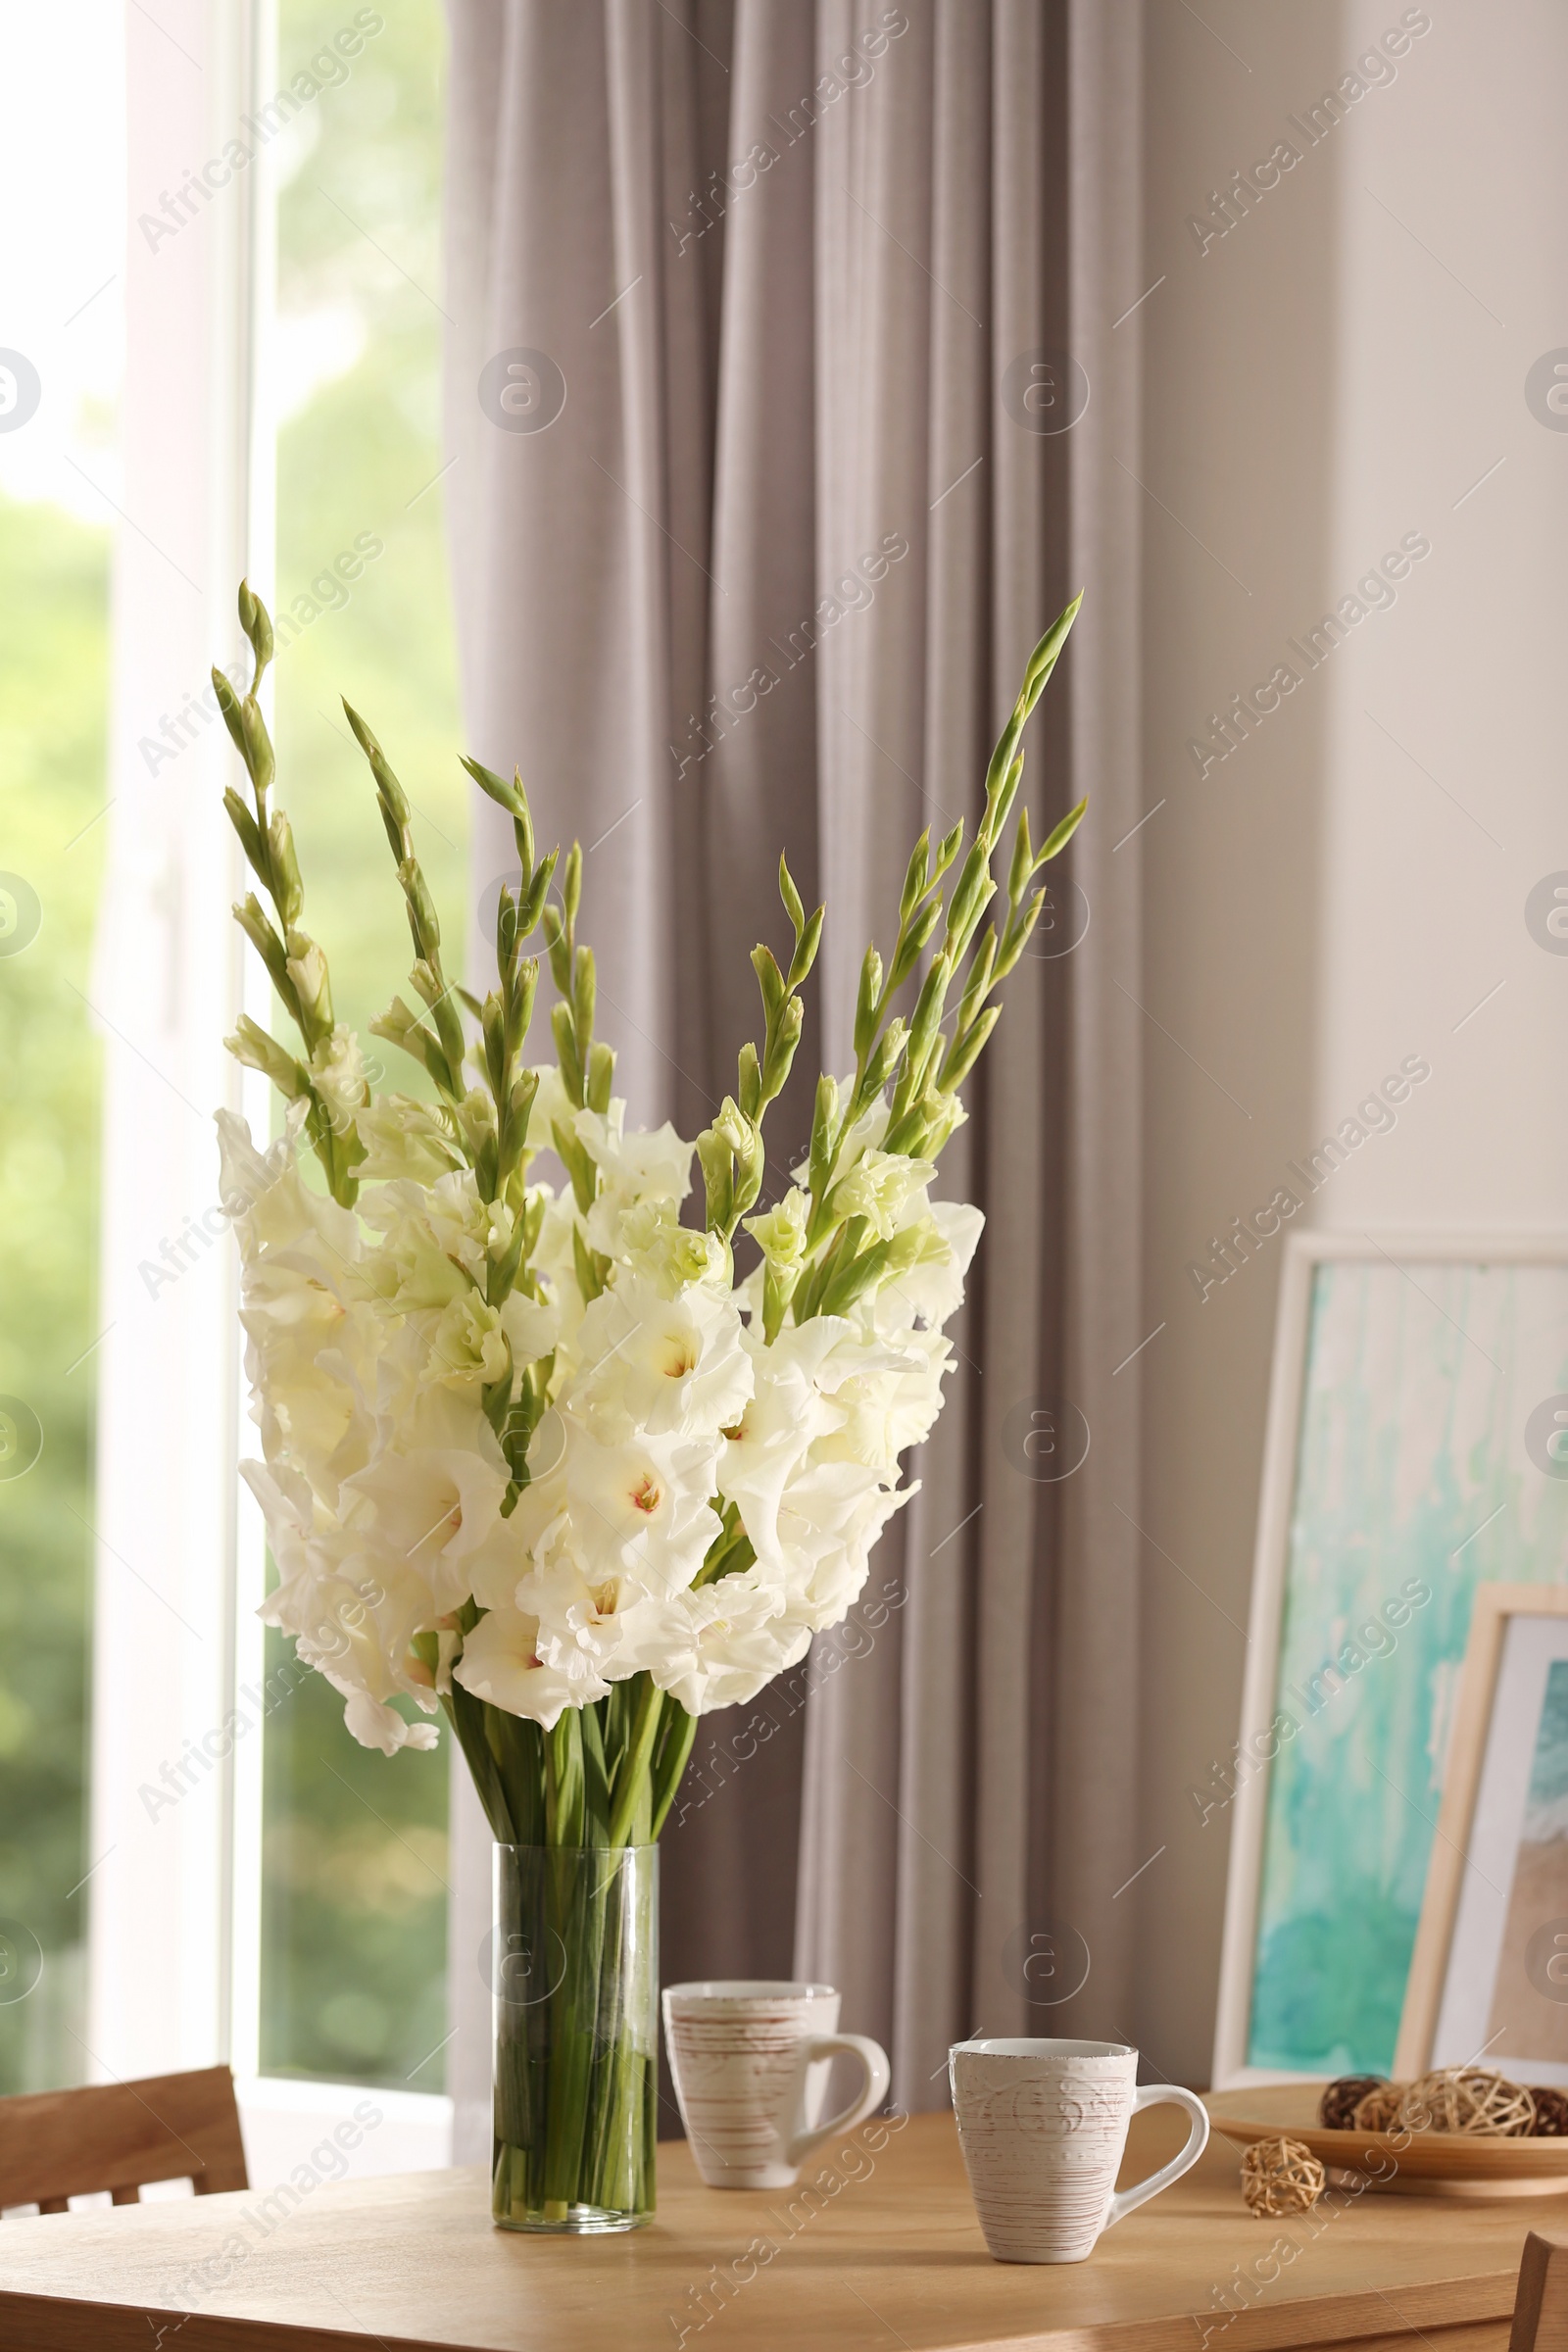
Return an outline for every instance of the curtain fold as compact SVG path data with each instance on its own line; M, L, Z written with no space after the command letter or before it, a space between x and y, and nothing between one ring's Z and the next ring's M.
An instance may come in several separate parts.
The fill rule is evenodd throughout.
M886 2040L903 2104L940 2104L948 2043L973 2030L1117 2033L1131 2026L1132 1912L1117 1890L1145 1858L1137 1849L1137 1448L1139 1036L1136 700L1137 317L1116 322L1139 288L1137 10L1132 0L453 0L448 214L449 496L466 719L477 757L524 775L542 836L584 843L583 918L632 1116L698 1131L734 1084L735 1052L754 1027L749 949L780 934L777 853L830 910L812 1014L769 1141L773 1189L805 1148L815 1067L845 1068L858 964L867 936L891 941L904 859L916 832L975 818L987 755L1035 637L1080 585L1085 614L1032 725L1025 788L1038 837L1087 789L1094 799L1032 952L1006 985L1006 1009L939 1183L988 1213L942 1421L912 1472L922 1491L885 1535L851 1628L819 1643L808 1679L700 1733L687 1816L665 1837L664 1976L809 1974L840 1985L846 2024ZM511 862L504 822L480 804L474 880L479 895Z

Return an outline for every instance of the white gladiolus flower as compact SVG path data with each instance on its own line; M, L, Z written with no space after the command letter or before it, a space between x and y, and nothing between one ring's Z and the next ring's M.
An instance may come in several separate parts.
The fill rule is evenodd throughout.
M862 1215L880 1240L889 1240L902 1222L912 1195L921 1194L935 1171L933 1163L867 1149L834 1188L829 1204L836 1220Z
M385 1232L384 1250L397 1276L396 1298L404 1304L443 1305L462 1289L465 1275L476 1286L483 1286L487 1257L503 1255L513 1235L513 1219L504 1205L482 1201L471 1172L466 1169L444 1173L428 1186L400 1181L386 1184L374 1199L363 1202L360 1214Z
M501 1325L511 1347L514 1364L520 1367L552 1354L560 1342L561 1320L559 1309L548 1303L534 1300L514 1290L504 1301L499 1311Z
M918 1419L922 1406L931 1400L931 1419L941 1407L941 1363L936 1370L921 1346L927 1334L902 1334L895 1346L866 1337L853 1324L815 1370L815 1384L830 1403L830 1424L813 1446L812 1460L855 1460L889 1480L898 1478L898 1457L912 1440L900 1434ZM938 1334L935 1345L948 1355L948 1343Z
M308 1104L302 1101L290 1102L284 1110L284 1133L264 1150L255 1144L246 1120L223 1108L215 1114L220 1150L220 1198L226 1212L237 1221L252 1208L264 1193L270 1192L292 1164L300 1133L308 1115Z
M362 1283L391 1310L406 1313L415 1309L444 1310L451 1301L473 1289L473 1270L445 1247L428 1211L433 1196L420 1188L402 1182L382 1187L380 1197L361 1212L383 1227L383 1240L364 1269ZM482 1267L482 1252L462 1236L477 1264Z
M569 1675L591 1674L618 1680L629 1670L624 1658L626 1619L622 1605L640 1595L640 1589L629 1578L613 1577L593 1584L566 1542L558 1542L545 1558L520 1580L516 1589L515 1605L537 1621L536 1650L543 1663ZM568 1532L564 1513L560 1524L563 1536Z
M304 1546L314 1533L318 1505L308 1480L299 1471L284 1461L275 1468L251 1460L239 1464L239 1475L247 1484L264 1514L274 1558L282 1577L296 1572Z
M730 1258L720 1237L680 1225L675 1203L665 1200L651 1200L635 1203L620 1214L615 1254L619 1261L656 1287L662 1297L671 1298L687 1286L701 1282L728 1285Z
M345 1510L349 1524L372 1528L379 1548L413 1567L429 1587L433 1615L458 1609L470 1592L474 1574L493 1552L505 1552L511 1537L500 1511L509 1481L505 1458L483 1412L439 1386L423 1393L404 1424L367 1466L345 1482Z
M470 1289L452 1299L439 1318L430 1342L430 1376L445 1381L494 1383L507 1371L510 1357L500 1311L488 1305L476 1290Z
M610 1685L595 1675L586 1656L579 1652L567 1669L544 1663L538 1653L538 1621L511 1606L501 1606L486 1613L466 1639L463 1653L453 1668L453 1679L477 1697L539 1724L551 1730L566 1707L584 1705L608 1694Z
M390 1706L376 1702L364 1690L349 1693L345 1707L345 1720L348 1730L361 1745L378 1748L389 1757L405 1746L417 1750L435 1748L440 1737L433 1724L410 1725Z
M567 1095L557 1063L551 1062L534 1067L530 1073L538 1082L529 1118L527 1144L530 1152L549 1152L554 1149L553 1132L558 1126L568 1138L573 1134L577 1108Z
M287 936L290 950L284 966L302 1003L316 1005L324 995L327 984L327 967L323 952L317 942L301 943L305 951L299 953L298 934L291 931Z
M804 1261L810 1205L809 1195L793 1186L770 1211L743 1219L744 1228L757 1241L767 1266L782 1274L794 1273Z
M625 1211L647 1201L663 1201L678 1206L690 1190L693 1147L681 1141L667 1121L654 1131L624 1134L624 1102L614 1098L607 1114L582 1109L572 1114L572 1130L599 1168L602 1188L585 1220L589 1246L609 1255L617 1249L619 1219Z
M409 1673L410 1644L415 1634L431 1624L432 1612L428 1587L412 1570L373 1551L348 1550L333 1562L328 1545L311 1545L304 1570L281 1584L263 1605L264 1620L294 1636L299 1653L346 1691L362 1689L382 1699L401 1690L428 1707L428 1695Z
M893 1492L866 1466L846 1460L811 1461L788 1487L779 1515L780 1540L792 1561L786 1613L792 1623L815 1633L840 1621L861 1591L868 1571L870 1550L889 1518L918 1492L918 1481Z
M513 1239L514 1221L510 1210L500 1201L483 1201L472 1174L466 1169L442 1177L429 1189L426 1214L439 1245L455 1261L463 1263L477 1285L483 1283L487 1258L498 1259L504 1255Z
M560 1344L570 1345L584 1314L584 1303L577 1280L574 1236L581 1236L569 1188L559 1197L545 1185L530 1186L529 1199L533 1204L543 1198L544 1205L539 1241L532 1261L558 1316Z
M722 1524L710 1505L720 1438L684 1439L637 1433L613 1445L601 1443L567 1412L557 1426L564 1438L564 1456L555 1475L524 1489L511 1522L523 1547L532 1552L564 1506L570 1512L573 1547L589 1580L596 1585L626 1575L653 1592L678 1591L691 1584Z
M645 1623L630 1625L631 1647L659 1687L670 1692L689 1713L698 1714L744 1702L806 1653L811 1630L802 1622L787 1624L780 1614L776 1595L755 1570L726 1576L685 1597L683 1605L647 1604ZM645 1613L635 1608L627 1614L633 1622Z
M951 1345L938 1333L911 1332L901 1335L897 1346L852 1338L840 1343L821 1366L818 1379L831 1392L837 1426L818 1443L814 1458L856 1461L896 1479L900 1454L925 1437L941 1409L941 1377L951 1359Z
M258 1152L243 1121L220 1112L221 1184L242 1252L241 1320L247 1335L247 1373L268 1461L288 1466L330 1505L341 1478L364 1464L373 1433L364 1406L381 1343L375 1319L353 1306L346 1293L357 1277L362 1243L354 1217L304 1186L296 1161L295 1145L304 1117L304 1104L292 1105L284 1135L264 1153Z
M354 1214L305 1186L297 1162L297 1144L307 1116L307 1104L297 1101L285 1112L285 1133L262 1152L255 1145L246 1122L225 1110L216 1114L220 1150L220 1192L224 1206L232 1215L243 1260L249 1262L265 1249L302 1243L314 1248L325 1258L347 1266L362 1254L360 1231Z
M879 1287L875 1296L875 1320L878 1331L887 1338L905 1333L918 1322L936 1330L945 1325L962 1302L965 1278L984 1225L984 1212L968 1203L922 1201L920 1222L932 1228L930 1240L914 1263L898 1271Z
M482 1088L471 1088L453 1108L452 1114L457 1127L471 1154L476 1154L484 1144L494 1141L497 1131L496 1105L488 1091Z
M435 1704L412 1673L411 1641L433 1620L429 1587L403 1563L389 1560L329 1520L320 1523L308 1492L299 1483L277 1478L258 1464L246 1463L241 1469L265 1513L281 1582L261 1608L262 1619L294 1637L298 1655L320 1672L349 1702L345 1715L356 1738L391 1753L401 1745L432 1746L437 1736L433 1727L408 1726L386 1702L395 1691L411 1695L427 1711Z
M336 1134L353 1136L366 1091L366 1073L358 1036L340 1022L318 1044L310 1057L311 1075Z
M404 1095L388 1094L355 1110L355 1125L367 1154L357 1170L364 1184L403 1180L426 1186L463 1165L462 1154L441 1116L428 1104Z
M267 1459L285 1462L304 1475L324 1502L334 1504L340 1480L365 1465L373 1438L372 1420L365 1408L365 1381L372 1380L379 1336L373 1317L350 1309L329 1288L326 1269L305 1251L268 1253L244 1271L240 1319L247 1334L246 1367Z
M878 1149L887 1133L891 1110L886 1099L877 1099L862 1111L841 1140L834 1159L833 1176L839 1180L853 1168L865 1152ZM854 1094L854 1073L837 1082L837 1094L841 1101ZM796 1182L804 1187L809 1180L808 1162L803 1161L791 1171Z
M711 1435L737 1419L751 1394L754 1380L740 1318L727 1293L703 1284L687 1287L668 1299L646 1278L628 1271L587 1308L574 1342L570 1408L599 1438L612 1443L642 1429L652 1435Z
M724 1430L725 1443L717 1470L718 1492L737 1506L759 1560L782 1571L784 1558L779 1537L778 1515L785 1489L804 1461L814 1440L839 1424L836 1408L816 1380L823 1361L853 1328L841 1318L818 1317L799 1328L786 1327L771 1348L748 1333L747 1346L755 1376L755 1390L737 1422Z

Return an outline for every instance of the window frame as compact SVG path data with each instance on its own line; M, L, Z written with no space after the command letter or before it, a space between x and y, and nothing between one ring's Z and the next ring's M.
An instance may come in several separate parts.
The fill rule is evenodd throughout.
M213 662L233 665L242 649L232 589L243 575L270 602L274 577L275 426L270 385L276 272L276 178L265 144L248 170L220 178L223 145L278 82L276 0L172 0L154 21L126 0L126 372L122 398L123 515L114 558L107 865L93 995L104 1015L103 1208L90 1765L86 2075L115 2080L227 2061L235 2070L255 2180L279 2176L368 2096L381 2114L349 2164L367 2174L425 2168L450 2161L452 2102L440 2096L259 2075L262 1838L265 1530L236 1466L256 1441L245 1407L235 1255L217 1211L217 1140L205 1106L223 1103L266 1132L268 1083L237 1068L220 1044L240 1011L270 1017L268 978L228 916L244 886L240 855L221 808L233 761L224 727L198 701ZM172 235L142 209L201 173L220 184ZM149 777L149 753L168 712L184 713L188 740ZM171 1232L182 1271L149 1298L148 1254Z

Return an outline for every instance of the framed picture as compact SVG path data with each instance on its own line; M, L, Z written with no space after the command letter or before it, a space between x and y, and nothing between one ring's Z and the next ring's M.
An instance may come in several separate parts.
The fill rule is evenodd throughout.
M1359 1236L1291 1234L1282 1266L1240 1740L1191 1796L1205 1822L1229 1818L1232 1838L1213 2070L1214 2086L1393 2070L1477 1589L1486 1584L1568 1586L1568 1239Z
M1532 2083L1568 2084L1568 1587L1482 1585L1476 1592L1434 1844L1407 1984L1393 2072L1403 2079L1435 2067L1472 2062L1480 2052L1506 2075Z

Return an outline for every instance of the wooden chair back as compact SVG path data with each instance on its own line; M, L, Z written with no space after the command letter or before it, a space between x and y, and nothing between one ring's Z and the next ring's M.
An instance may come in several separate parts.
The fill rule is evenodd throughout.
M245 2189L249 2184L231 2071L220 2066L175 2075L60 2091L0 2097L0 2208L36 2203L42 2213L65 2212L70 2196L109 2189L115 2204L136 2203L141 2185L188 2177L197 2194Z
M1568 2352L1568 2242L1550 2240L1532 2230L1525 2239L1508 2352Z

